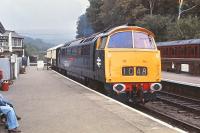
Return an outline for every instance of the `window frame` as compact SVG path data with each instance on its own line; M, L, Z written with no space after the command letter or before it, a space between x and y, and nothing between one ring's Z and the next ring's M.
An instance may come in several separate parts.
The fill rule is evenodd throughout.
M101 36L101 38L100 36L96 42L97 43L96 47L96 50L103 50L107 48L108 39L109 41L110 37L108 36ZM106 38L106 40L104 48L99 48L101 47L102 39L105 38Z
M134 43L133 41L134 45L134 49L138 49L149 50L157 50L157 46L154 38L152 35L145 33L147 32L137 31L132 31L133 33L134 38L133 39ZM149 49L151 48L135 48L135 37L134 33L142 33L148 36L149 38L150 36L152 40L152 44L154 48Z
M108 36L107 41L105 48L110 49L134 49L133 45L134 47L134 39L133 34L133 30L123 30L125 31L121 31L115 32L112 34ZM123 33L124 32L131 32L132 37L131 35L132 39L132 48L108 48L110 40L112 36L119 33Z
M125 30L121 31L115 32L107 36L107 38L106 45L104 49L134 49L149 50L158 50L154 37L152 35L148 34L145 32L140 31L128 30ZM109 42L112 36L118 33L120 33L121 32L132 32L132 40L133 48L108 48ZM134 33L141 33L146 34L146 35L151 37L152 41L152 44L154 48L148 49L150 48L146 49L148 48L135 48L135 37ZM104 36L100 37L100 40L102 37Z

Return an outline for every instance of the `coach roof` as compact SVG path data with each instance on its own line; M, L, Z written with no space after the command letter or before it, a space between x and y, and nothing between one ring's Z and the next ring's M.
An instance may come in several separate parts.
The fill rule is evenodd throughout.
M199 44L200 46L200 39L190 39L188 40L181 40L173 41L163 42L159 42L158 41L157 46L169 46L182 45L188 45Z

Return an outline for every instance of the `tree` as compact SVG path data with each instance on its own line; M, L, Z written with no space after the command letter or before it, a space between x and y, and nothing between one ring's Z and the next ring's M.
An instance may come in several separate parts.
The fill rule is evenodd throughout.
M167 28L168 25L171 21L170 17L166 16L156 15L145 15L143 19L136 22L136 24L140 26L148 29L153 32L156 36L156 40L159 41L161 41L166 40Z
M25 49L25 55L28 56L38 55L39 53L39 49L37 47L30 44L26 44L24 45Z
M94 32L89 22L88 21L87 16L84 14L80 16L78 21L77 24L77 34L76 38L85 37L89 36L94 33Z
M176 40L189 39L200 38L200 29L199 22L200 24L200 19L199 17L195 17L189 16L188 17L180 19L178 23L176 22L174 22L168 25L167 31L168 39L171 40Z
M125 24L131 21L132 22L134 23L137 19L139 19L143 17L147 10L142 4L140 0L104 0L101 9L101 17L103 24L104 22L105 27L111 27Z
M102 21L100 17L101 7L103 3L103 1L101 0L89 0L90 4L90 5L86 10L86 15L91 25L93 30L96 32L98 32L104 29L104 26Z
M200 3L199 0L192 0L188 2L186 2L183 0L178 0L179 6L178 15L177 20L179 21L181 17L182 14L191 10L197 7L197 5L198 7ZM190 5L192 2L193 5L189 7L188 8L189 3ZM186 8L184 10L183 7L185 4Z
M153 13L153 8L154 10L155 2L158 0L148 0L149 4L150 14L152 17Z
M95 32L99 32L109 28L125 24L128 22L130 22L139 26L144 27L149 29L155 33L158 41L164 41L174 39L174 38L179 39L199 37L198 31L200 31L197 26L200 21L200 0L160 0L89 0L90 5L86 11L86 15L88 20ZM192 21L195 21L193 26ZM189 30L187 33L185 29Z

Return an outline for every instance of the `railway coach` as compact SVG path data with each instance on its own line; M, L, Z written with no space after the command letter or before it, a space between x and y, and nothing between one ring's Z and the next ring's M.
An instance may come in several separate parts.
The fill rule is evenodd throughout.
M47 62L47 68L51 67L52 68L56 68L56 49L63 46L65 44L60 44L56 46L48 49L47 52L46 56Z
M187 73L198 76L200 75L200 39L190 39L188 40L180 40L174 41L162 42L156 43L158 44L158 48L161 52L162 62L162 70L165 71L170 71L178 73Z
M102 33L98 33L87 38L79 39L66 43L65 45L56 49L57 70L67 75L75 77L83 80L87 83L96 85L101 87L102 90L111 96L123 98L123 100L131 102L140 102L144 103L154 98L155 92L160 91L162 87L160 83L161 79L161 70L160 53L158 49L154 40L154 34L148 30L140 27L124 25L107 30Z

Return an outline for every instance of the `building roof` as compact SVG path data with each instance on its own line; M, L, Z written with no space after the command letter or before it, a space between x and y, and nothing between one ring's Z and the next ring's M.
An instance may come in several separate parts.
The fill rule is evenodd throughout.
M157 46L168 46L183 45L188 45L199 44L200 46L200 39L191 39L187 40L179 40L175 41L161 42L157 42Z
M9 36L10 31L12 33L12 37L19 38L23 39L23 37L15 32L15 31L6 30L4 34L2 35L5 36Z
M5 31L5 29L1 22L0 23L0 32L2 35Z

